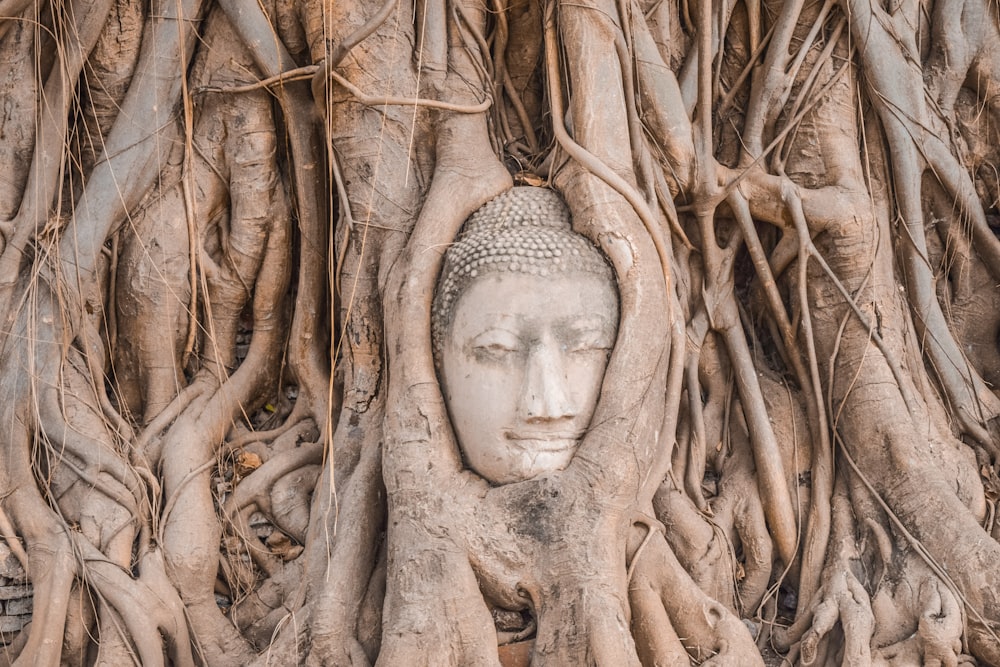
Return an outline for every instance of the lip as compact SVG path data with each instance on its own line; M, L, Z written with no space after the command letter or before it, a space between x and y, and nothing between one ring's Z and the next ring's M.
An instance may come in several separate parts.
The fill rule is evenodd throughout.
M541 430L537 431L525 430L509 430L505 432L506 439L517 440L538 440L542 441L551 440L578 440L582 438L586 430Z
M583 431L559 431L555 432L507 432L506 437L515 446L521 449L539 452L561 452L576 448L583 435Z

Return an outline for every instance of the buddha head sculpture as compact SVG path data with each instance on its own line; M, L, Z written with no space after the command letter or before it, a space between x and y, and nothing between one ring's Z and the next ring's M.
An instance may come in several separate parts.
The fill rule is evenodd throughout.
M466 465L494 485L520 481L565 468L573 457L594 413L618 327L618 293L612 269L600 251L589 240L571 229L569 210L553 190L534 187L518 187L488 202L468 219L457 241L447 250L433 305L432 323L435 357L445 400Z

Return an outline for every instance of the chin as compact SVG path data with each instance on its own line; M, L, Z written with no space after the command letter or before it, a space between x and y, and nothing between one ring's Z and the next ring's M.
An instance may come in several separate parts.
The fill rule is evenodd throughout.
M548 473L553 473L566 469L575 454L576 447L567 450L555 452L543 452L532 455L526 454L521 455L517 464L508 470L504 480L498 483L510 483L532 479Z

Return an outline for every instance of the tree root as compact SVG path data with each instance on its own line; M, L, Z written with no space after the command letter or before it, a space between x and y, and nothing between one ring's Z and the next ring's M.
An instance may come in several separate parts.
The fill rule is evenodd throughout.
M734 667L763 665L762 660L746 627L737 616L703 592L682 567L660 534L656 533L640 553L635 556L638 560L629 587L629 598L640 602L640 608L633 608L633 615L644 609L653 612L652 618L663 620L660 610L664 610L681 644L690 656L702 664ZM646 633L641 634L651 644L638 647L640 655L653 655L655 659L642 664L676 664L677 646L668 630L665 635L653 639ZM632 627L641 627L651 621L635 615ZM639 538L634 531L629 543L637 548ZM662 608L650 603L657 598Z
M834 496L833 505L834 512L831 565L825 569L823 583L812 600L802 601L809 606L797 616L794 625L785 632L777 631L773 635L775 643L780 650L787 650L792 643L800 641L801 660L803 665L825 664L827 645L824 640L839 621L843 629L844 641L844 664L854 667L871 664L871 638L875 631L875 619L869 594L857 577L853 562L860 558L853 535L853 518L849 500L843 490Z
M98 595L115 609L130 641L134 642L140 664L156 667L164 665L161 635L165 638L168 654L173 664L179 667L191 667L195 665L184 606L166 572L162 555L157 550L145 554L136 567L139 578L133 579L125 570L110 562L86 540L76 536L75 543L85 564L88 579ZM135 614L137 608L143 609L145 613Z
M267 576L273 576L280 562L271 552L262 548L252 536L252 531L249 524L249 515L256 509L262 512L281 528L280 522L275 520L276 512L272 509L271 495L276 483L283 477L305 466L321 463L324 449L320 443L310 443L294 449L284 451L269 459L237 485L223 507L223 512L230 522L229 530L231 534L241 537L257 565L263 569ZM302 531L285 532L300 541L304 541L306 525L302 525Z

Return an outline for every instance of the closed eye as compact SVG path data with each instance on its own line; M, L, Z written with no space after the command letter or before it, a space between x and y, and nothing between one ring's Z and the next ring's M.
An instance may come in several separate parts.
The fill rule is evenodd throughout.
M511 332L503 329L491 329L475 337L470 346L472 353L478 358L484 360L500 360L519 352L522 347L521 340Z
M608 352L611 350L614 344L614 338L601 331L587 331L583 332L578 332L567 341L565 348L568 352L591 352L595 351Z
M491 344L480 345L476 345L473 350L491 353L511 353L517 351L516 348L511 346L500 343L489 343Z

